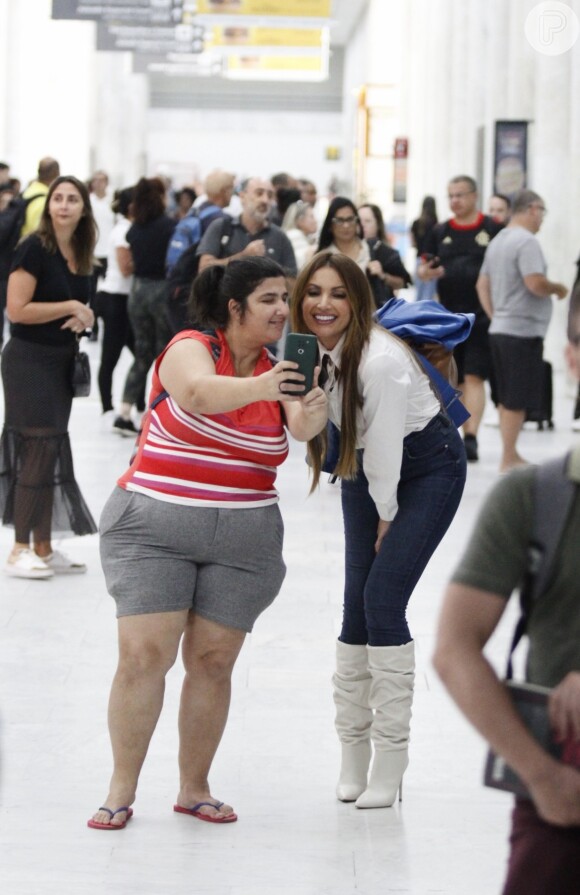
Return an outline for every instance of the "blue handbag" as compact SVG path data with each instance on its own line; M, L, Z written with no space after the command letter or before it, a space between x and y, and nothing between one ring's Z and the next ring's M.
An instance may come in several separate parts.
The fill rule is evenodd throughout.
M467 339L472 329L475 318L473 313L457 313L449 311L438 302L433 300L427 300L419 302L409 302L403 299L393 298L386 302L376 313L377 322L392 333L410 344L430 379L444 409L458 428L471 416L460 400L461 394L424 355L421 349L423 345L438 345L450 352L459 344Z
M473 313L457 313L449 311L438 302L431 300L416 302L409 302L404 299L391 298L376 313L376 320L384 327L399 337L417 345L424 343L437 343L451 351L459 344L467 339L471 331L475 318Z
M467 339L472 329L475 318L474 313L457 313L449 311L436 301L409 302L404 299L391 298L375 313L375 318L380 325L408 343L413 350L429 378L443 409L458 428L469 418L470 414L460 400L461 394L421 352L421 347L426 344L438 345L450 352L459 344ZM338 462L340 445L340 432L332 422L327 423L327 451L322 471L332 474Z

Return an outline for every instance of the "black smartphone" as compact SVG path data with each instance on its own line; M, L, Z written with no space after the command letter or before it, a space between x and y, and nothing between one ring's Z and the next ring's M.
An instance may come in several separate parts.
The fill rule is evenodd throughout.
M302 393L298 391L294 393L298 395L307 393L312 389L314 370L316 366L318 357L317 340L314 335L297 333L289 333L286 338L284 360L294 361L299 365L297 371L305 376L304 389ZM299 384L295 381L293 384Z
M421 261L428 264L429 268L435 268L439 267L441 263L439 257L435 255L428 253L424 253L421 257Z

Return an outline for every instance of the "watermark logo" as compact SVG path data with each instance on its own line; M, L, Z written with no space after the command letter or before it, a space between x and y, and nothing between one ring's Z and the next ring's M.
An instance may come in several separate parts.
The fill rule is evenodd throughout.
M554 56L560 55L571 49L576 42L580 33L580 22L574 10L568 4L550 0L546 2L540 2L531 10L526 19L524 28L526 37L533 49L545 55Z

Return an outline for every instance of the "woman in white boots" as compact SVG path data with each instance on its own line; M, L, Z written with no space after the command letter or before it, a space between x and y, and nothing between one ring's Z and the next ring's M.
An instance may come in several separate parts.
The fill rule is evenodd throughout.
M394 802L408 763L408 746L414 676L414 645L406 620L406 606L420 576L455 515L463 490L466 472L465 452L457 429L444 412L428 378L410 348L372 320L375 307L367 279L355 262L343 254L325 252L317 254L298 276L293 299L293 330L317 335L322 364L321 383L329 400L329 419L340 431L340 450L334 471L340 478L345 536L345 583L343 625L337 645L337 667L333 678L337 730L342 746L342 765L336 794L341 801L355 801L358 808L388 807ZM328 469L326 432L309 442L308 450L315 488L323 468ZM375 750L371 766L371 743Z

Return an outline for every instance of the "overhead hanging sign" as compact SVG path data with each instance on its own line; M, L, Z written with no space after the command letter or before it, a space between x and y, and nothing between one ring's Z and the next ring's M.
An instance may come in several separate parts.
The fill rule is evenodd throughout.
M157 24L162 25L179 24L190 19L194 8L191 0L106 0L106 2L91 2L91 0L52 0L52 18L63 20L88 20L124 23L135 25Z
M196 0L197 13L203 15L278 16L308 18L330 18L331 6L331 0Z
M200 26L185 25L169 26L134 26L122 24L110 24L99 22L97 26L97 50L104 51L115 51L154 54L161 55L172 52L179 53L202 53L204 48L204 29Z
M327 57L320 55L292 55L282 54L277 56L265 55L227 56L224 60L224 67L223 76L230 79L249 80L274 80L317 81L326 79L328 75Z
M208 30L206 42L206 48L225 47L231 52L231 48L240 47L262 47L313 48L320 50L325 43L323 29L300 29L278 28L248 27L215 27Z
M132 71L136 73L161 74L176 77L221 77L223 69L223 61L221 57L216 57L205 54L198 55L169 53L165 55L133 54L132 59Z

